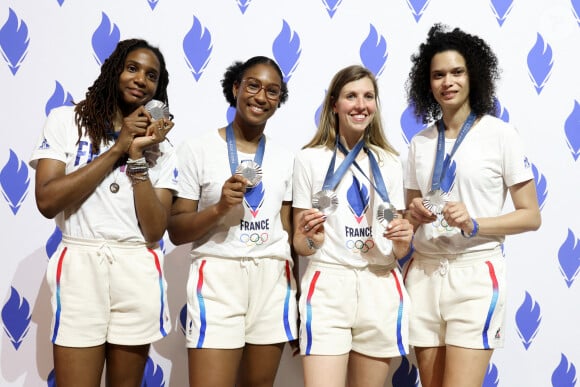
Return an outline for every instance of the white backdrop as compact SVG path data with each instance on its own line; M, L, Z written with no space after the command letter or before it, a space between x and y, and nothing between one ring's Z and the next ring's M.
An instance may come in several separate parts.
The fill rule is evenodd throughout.
M508 262L509 289L505 347L494 354L484 386L576 386L580 364L580 219L578 196L580 185L580 0L218 0L196 1L142 0L0 0L0 125L3 134L0 146L0 242L3 250L0 275L0 299L2 334L0 341L0 386L54 386L49 328L50 322L49 291L43 277L47 262L60 237L52 221L41 217L34 203L34 172L26 164L50 108L82 99L99 72L99 66L120 38L143 37L162 49L170 72L169 98L176 125L170 136L173 143L226 124L228 111L219 82L227 65L257 55L272 56L280 63L289 84L290 98L268 123L267 134L296 151L314 134L317 112L332 74L353 62L366 65L378 76L387 135L406 160L407 141L420 127L409 115L403 87L410 67L410 58L434 22L442 22L482 36L494 48L503 70L498 96L503 119L515 125L523 136L535 174L543 220L540 231L507 238L504 249ZM175 328L169 336L153 346L146 371L145 386L186 386L186 354L180 313L185 302L184 291L188 262L186 245L175 248L166 238L166 274L170 285L169 302ZM415 367L407 360L394 362L387 386L419 386ZM300 362L285 353L275 386L302 386Z

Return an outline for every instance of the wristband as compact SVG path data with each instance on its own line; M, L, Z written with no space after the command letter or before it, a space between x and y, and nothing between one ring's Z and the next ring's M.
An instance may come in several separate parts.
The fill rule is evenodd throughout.
M471 238L477 235L477 234L479 230L479 225L475 219L473 218L471 218L471 220L473 224L473 229L471 233L467 235L465 234L463 230L461 230L461 233L463 237L467 238Z

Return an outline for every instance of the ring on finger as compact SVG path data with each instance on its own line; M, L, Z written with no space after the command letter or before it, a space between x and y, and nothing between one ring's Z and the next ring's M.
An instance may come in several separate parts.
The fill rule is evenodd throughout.
M304 227L305 231L310 231L310 228L307 223Z

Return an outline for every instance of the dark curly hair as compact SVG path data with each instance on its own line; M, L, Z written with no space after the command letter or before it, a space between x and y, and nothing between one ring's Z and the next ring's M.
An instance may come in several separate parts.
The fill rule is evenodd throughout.
M439 119L441 115L440 107L431 93L430 78L430 69L432 58L437 54L445 51L452 50L459 52L465 58L470 89L469 100L472 111L479 117L485 114L496 115L495 94L495 81L499 79L500 72L497 58L487 43L479 37L469 34L457 28L447 33L447 27L441 24L435 24L430 28L426 42L421 44L418 53L411 55L412 66L406 85L408 103L414 106L415 115L420 118L426 123Z
M124 68L126 57L136 49L148 49L154 53L160 64L160 71L156 93L153 98L163 102L168 105L167 87L169 82L169 77L164 58L159 49L150 45L147 41L140 39L127 39L119 42L113 52L103 63L100 74L85 94L85 99L75 105L75 120L78 128L79 140L82 135L82 128L85 127L85 132L91 139L93 153L98 153L102 140L107 145L111 138L112 123L121 104L118 85L119 77Z
M256 65L263 64L268 65L274 68L280 77L281 81L281 93L279 99L279 106L286 102L288 95L288 89L287 84L285 81L281 70L277 63L271 58L263 56L255 56L244 62L237 61L227 68L221 81L222 90L227 102L229 103L231 107L236 107L236 100L233 94L233 88L234 84L240 84L246 71L250 68Z

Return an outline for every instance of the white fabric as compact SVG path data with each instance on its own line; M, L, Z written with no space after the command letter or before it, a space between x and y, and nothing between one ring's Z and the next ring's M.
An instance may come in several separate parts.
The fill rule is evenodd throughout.
M509 187L513 185L533 179L531 164L525 155L522 142L514 127L494 117L486 115L470 129L451 161L456 165L456 177L450 191L450 200L463 202L472 217L494 217L501 214ZM492 249L504 242L504 236L478 236L468 239L463 237L458 228L443 229L435 223L421 225L416 231L413 244L416 250L424 254L453 254ZM437 142L437 125L432 125L413 137L410 145L405 180L405 189L420 190L423 196L431 190L431 183L434 167ZM455 139L445 139L445 153L449 153L453 147Z
M276 145L266 137L266 143L263 161L261 166L263 174L261 182L251 190L257 190L257 204L251 208L246 201L231 210L215 227L199 240L192 243L192 258L207 257L238 258L243 257L268 257L291 260L290 250L287 233L283 228L280 215L282 201L292 201L292 179L293 157L292 153ZM179 197L198 201L198 212L219 201L224 182L232 175L228 157L227 144L217 130L213 130L200 137L186 141L179 147L178 152L180 163L180 178ZM238 152L238 161L254 159L254 155Z
M102 239L123 242L144 242L143 236L139 228L134 206L133 191L130 180L122 171L123 167L116 169L105 178L79 208L72 208L58 214L54 220L64 235L85 239ZM44 128L30 159L30 166L35 168L39 159L45 158L59 160L66 164L66 175L81 168L98 156L91 153L91 143L89 137L84 134L78 142L78 131L75 120L73 107L65 106L52 110L47 119ZM173 146L166 142L158 144L162 155L158 158L155 166L149 168L149 178L154 188L177 189L177 160ZM121 187L117 193L112 193L109 187L114 181ZM114 144L110 141L109 145L101 144L100 149L101 154L106 151Z
M386 265L393 263L392 243L382 236L384 229L376 219L377 208L383 202L366 177L373 180L368 157L359 155L357 162L367 177L365 176L352 164L334 191L338 198L338 208L336 212L328 216L325 225L325 239L321 248L309 258L315 261L360 267L364 267L369 264ZM312 208L312 196L322 190L327 171L333 152L327 148L318 147L304 149L297 153L294 170L294 194L293 207L307 209ZM379 157L374 150L391 203L398 209L404 209L403 188L403 175L401 162L397 156L381 151ZM368 204L363 211L352 211L353 204L362 202L357 192L366 191L368 195ZM338 151L335 166L336 171L343 160ZM359 250L355 245L363 246ZM359 183L354 181L355 176Z

